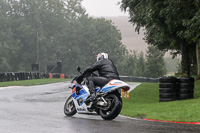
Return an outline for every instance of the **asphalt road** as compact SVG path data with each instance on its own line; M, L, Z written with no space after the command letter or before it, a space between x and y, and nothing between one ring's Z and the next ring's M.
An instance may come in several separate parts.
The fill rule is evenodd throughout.
M172 133L170 132L179 133L183 133L200 132L200 125L178 124L173 123L157 122L153 122L120 116L115 119L111 121L105 121L99 116L95 114L85 115L87 114L77 114L72 117L68 117L64 115L63 110L64 104L66 99L70 94L72 90L68 89L69 82L62 82L64 83L59 83L44 85L28 87L20 87L0 88L0 133L166 133ZM133 87L137 84L129 84Z

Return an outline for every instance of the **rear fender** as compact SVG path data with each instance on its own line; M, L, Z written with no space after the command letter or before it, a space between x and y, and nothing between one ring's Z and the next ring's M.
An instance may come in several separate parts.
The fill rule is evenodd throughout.
M130 86L126 83L120 80L116 80L114 79L112 80L101 89L100 88L99 92L104 92L105 93L110 92L116 90L120 90L121 92L121 89L125 89L123 90L128 91L130 88Z
M121 88L117 89L114 91L112 92L119 97L121 96Z

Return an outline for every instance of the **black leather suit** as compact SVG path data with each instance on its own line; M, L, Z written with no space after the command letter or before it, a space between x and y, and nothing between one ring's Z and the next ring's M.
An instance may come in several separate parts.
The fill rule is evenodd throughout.
M111 80L114 79L120 79L119 76L119 75L115 66L111 60L109 59L103 59L96 62L96 63L86 69L83 74L83 77L89 73L89 74L95 71L98 71L99 75L98 77L88 77L88 83L87 83L90 93L94 93L95 92L95 88L93 87L98 86L102 87L106 84Z

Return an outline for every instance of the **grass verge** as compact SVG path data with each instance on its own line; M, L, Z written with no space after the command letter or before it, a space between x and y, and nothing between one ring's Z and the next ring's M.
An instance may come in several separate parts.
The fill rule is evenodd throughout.
M168 102L159 102L159 83L143 83L137 87L131 92L130 91L130 95L129 99L127 99L123 98L123 107L121 113L123 115L129 116L137 118L143 118L160 120L171 121L192 122L200 122L200 112L199 114L200 108L200 80L199 80L195 82L194 95L194 99Z
M5 82L0 82L0 87L13 86L28 86L39 85L53 83L60 82L69 81L69 79L64 79L54 78L52 79L40 79L26 80L15 81Z

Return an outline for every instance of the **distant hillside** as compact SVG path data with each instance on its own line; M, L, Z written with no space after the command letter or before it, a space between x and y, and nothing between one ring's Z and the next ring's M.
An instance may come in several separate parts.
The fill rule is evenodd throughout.
M135 33L135 28L129 21L128 23L129 19L128 17L105 17L105 19L111 20L116 27L121 31L122 37L122 43L130 50L137 50L138 52L143 51L144 53L147 48L147 45L143 39L144 35L144 33L142 30L139 35L136 31Z
M130 50L137 50L139 52L143 51L145 53L148 46L143 39L144 37L144 32L141 30L139 35L136 31L135 33L135 28L129 21L128 23L129 19L128 17L105 17L105 19L111 20L116 27L121 31L122 37L122 43ZM177 72L177 59L181 58L179 57L174 59L170 58L172 57L168 51L165 55L165 59L166 67L168 74L175 74L173 73Z
M128 50L137 50L138 52L143 51L145 54L146 52L146 50L148 46L148 44L143 40L144 36L144 31L141 30L139 35L135 30L135 28L132 23L129 22L129 18L127 17L122 16L124 17L119 16L121 17L104 17L105 19L110 20L111 20L116 27L121 31L122 37L122 43L126 46ZM165 57L173 57L170 54L170 52L167 52L165 55Z

